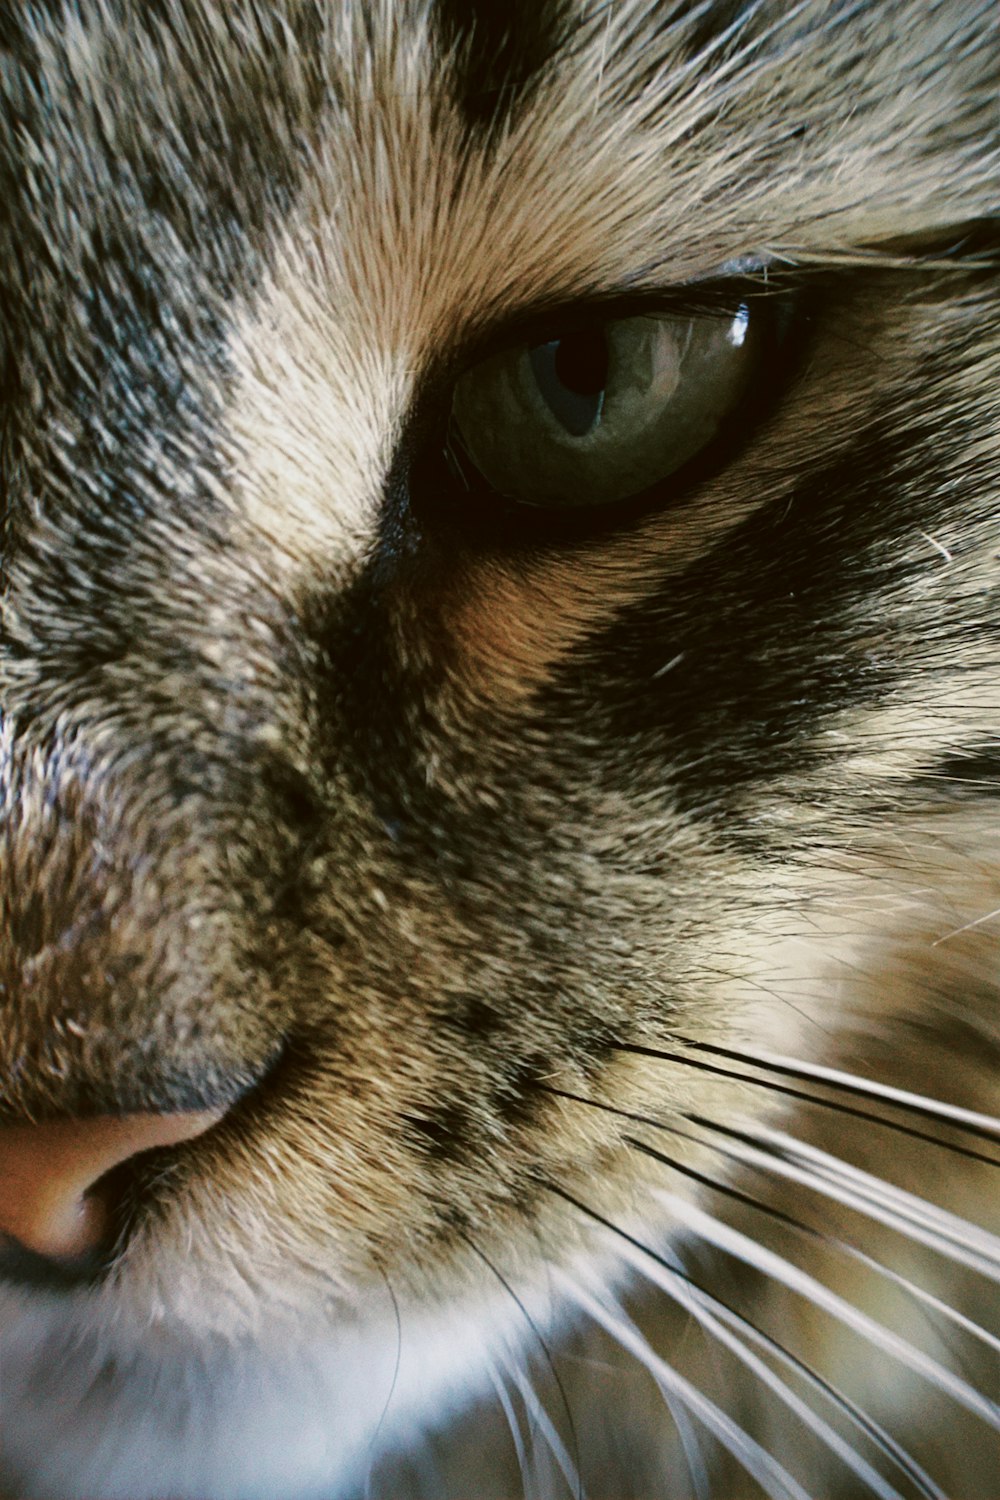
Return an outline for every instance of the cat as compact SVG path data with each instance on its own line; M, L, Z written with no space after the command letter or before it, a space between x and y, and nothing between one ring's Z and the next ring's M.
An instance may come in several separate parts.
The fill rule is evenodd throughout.
M511 0L25 0L0 14L0 323L3 606L0 675L0 1487L7 1500L499 1500L990 1495L1000 1473L997 1009L1000 390L1000 41L992 0Z

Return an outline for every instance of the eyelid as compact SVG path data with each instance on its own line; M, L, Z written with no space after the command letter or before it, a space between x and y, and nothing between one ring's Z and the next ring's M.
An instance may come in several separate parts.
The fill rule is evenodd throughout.
M702 278L670 285L615 288L591 296L530 307L473 337L462 350L448 374L451 381L488 358L519 347L533 347L549 341L557 333L595 327L614 320L635 317L732 317L735 307L753 297L767 297L786 303L794 299L798 280L793 269L758 256L736 258ZM775 274L768 272L773 263Z

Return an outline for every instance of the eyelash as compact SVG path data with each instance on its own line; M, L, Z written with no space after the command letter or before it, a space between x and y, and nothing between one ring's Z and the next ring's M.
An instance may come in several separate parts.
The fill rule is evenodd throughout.
M787 305L800 299L807 279L814 282L818 272L800 273L785 267L777 271L766 267L755 273L745 272L676 286L612 292L586 301L563 302L531 308L480 335L472 338L449 367L451 384L465 370L494 355L521 344L542 344L556 331L584 329L616 319L641 316L713 317L731 316L735 304L763 300Z

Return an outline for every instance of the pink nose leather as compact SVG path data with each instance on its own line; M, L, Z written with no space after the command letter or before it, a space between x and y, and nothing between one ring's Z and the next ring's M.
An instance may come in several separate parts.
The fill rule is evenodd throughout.
M109 1226L109 1209L100 1194L89 1191L108 1171L132 1157L153 1147L177 1144L203 1133L222 1116L222 1110L171 1114L140 1114L50 1121L28 1125L0 1125L0 1245L4 1237L37 1254L62 1260L81 1256L102 1246Z

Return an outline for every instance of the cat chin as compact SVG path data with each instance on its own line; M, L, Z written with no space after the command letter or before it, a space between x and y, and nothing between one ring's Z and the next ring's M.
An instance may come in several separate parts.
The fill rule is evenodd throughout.
M185 1318L180 1298L172 1299L174 1317L150 1301L151 1284L137 1273L130 1281L61 1293L0 1286L0 1495L16 1495L18 1500L339 1500L363 1492L372 1467L396 1454L417 1453L431 1432L505 1380L505 1372L523 1366L526 1347L552 1335L570 1314L557 1288L562 1281L605 1287L623 1279L624 1267L602 1244L580 1249L562 1270L538 1259L523 1278L515 1275L516 1297L494 1275L466 1279L463 1293L430 1304L418 1292L396 1296L386 1283L358 1295L353 1306L305 1295L296 1309L286 1284L281 1302L269 1301L266 1288L256 1284L252 1325L240 1303L227 1305L228 1323L213 1297L196 1299L203 1316ZM217 1316L206 1324L204 1309L215 1302Z
M508 1299L491 1296L473 1311L467 1306L445 1318L398 1314L387 1293L364 1321L293 1320L286 1307L258 1318L254 1337L217 1338L147 1319L144 1325L122 1307L112 1319L100 1317L101 1297L2 1291L0 1295L0 1492L26 1500L206 1500L308 1500L356 1493L378 1457L415 1447L433 1415L435 1425L487 1383L491 1354L510 1359L522 1336Z
M625 1280L628 1268L597 1221L556 1220L547 1235L527 1235L520 1254L504 1258L501 1272L478 1251L425 1279L378 1280L352 1292L307 1265L287 1264L282 1278L214 1249L179 1215L159 1220L159 1236L139 1234L107 1282L59 1291L0 1284L0 1492L25 1500L226 1500L337 1500L362 1493L374 1465L420 1451L429 1436L500 1384L580 1309L573 1288L597 1293ZM631 1227L649 1237L658 1202L652 1194Z

